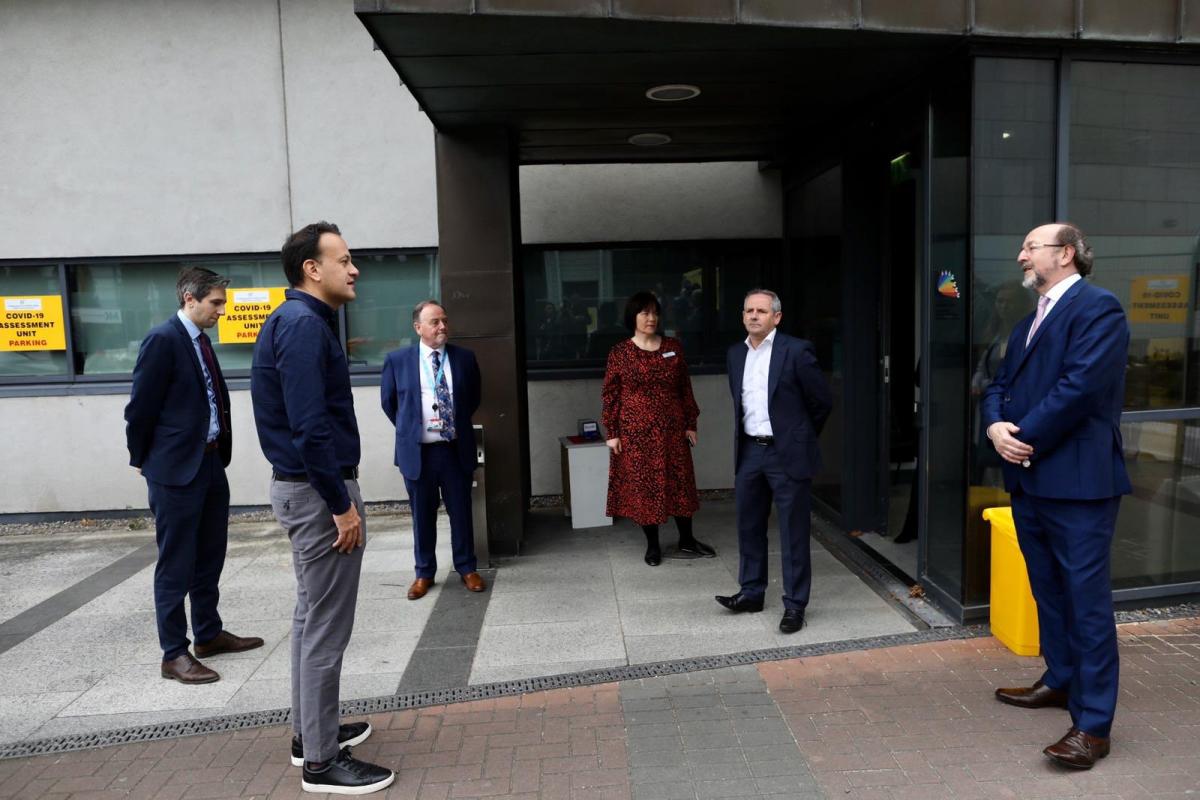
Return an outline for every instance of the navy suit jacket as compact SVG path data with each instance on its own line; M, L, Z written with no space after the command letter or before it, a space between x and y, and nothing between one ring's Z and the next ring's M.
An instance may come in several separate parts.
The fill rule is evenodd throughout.
M821 469L821 461L818 438L832 408L831 394L810 342L777 331L773 341L768 374L768 413L773 433L775 447L781 457L788 475L797 480L810 479ZM728 349L727 368L734 407L735 441L735 465L740 464L743 414L742 396L743 376L748 351L747 344L741 342Z
M426 419L432 414L432 409L422 409L421 384L420 344L388 353L381 376L381 404L384 412L395 427L395 449L394 462L407 480L419 480L422 472L421 441ZM472 472L476 465L476 448L472 417L479 407L481 396L481 378L474 352L447 342L446 353L451 377L456 437L453 441L459 461L464 471Z
M157 483L174 486L189 484L199 471L209 430L210 410L205 380L198 356L186 329L175 315L165 322L151 329L141 344L133 374L130 400L125 409L127 442L131 466L140 468L143 476ZM218 439L222 465L228 466L231 456L231 427L229 393L218 364L213 380L222 400L225 418L222 428L227 432Z
M1032 496L1058 499L1097 500L1126 494L1132 491L1124 463L1120 421L1130 334L1124 311L1113 294L1080 279L1054 304L1026 348L1025 341L1036 314L1030 314L1015 327L1008 341L1005 358L980 402L984 426L1007 420L1021 428L1014 436L1035 449L1028 468L1003 462L1005 489L1010 493L1018 488Z

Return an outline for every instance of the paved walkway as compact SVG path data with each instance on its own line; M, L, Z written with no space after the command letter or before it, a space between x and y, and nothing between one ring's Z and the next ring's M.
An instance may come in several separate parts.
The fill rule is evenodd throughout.
M1044 759L1039 750L1065 732L1070 722L1062 710L1023 711L992 700L993 686L1029 683L1040 674L1039 660L1014 656L990 637L946 640L519 694L370 716L375 732L355 753L400 771L387 798L520 798L524 800L698 800L759 797L903 800L907 798L1195 798L1200 790L1200 685L1200 618L1121 625L1122 687L1111 755L1090 772L1067 772ZM287 764L288 727L274 726L0 762L0 798L99 800L119 798L317 797L300 793L298 770Z
M673 660L716 656L764 649L915 633L922 625L814 541L814 592L806 629L790 637L779 633L778 555L771 556L772 583L765 614L734 616L717 606L712 595L735 592L737 563L732 502L709 502L696 518L697 536L718 548L718 559L667 560L657 569L643 564L644 537L631 523L574 532L558 509L531 513L523 555L495 561L489 592L473 595L447 574L450 557L445 519L441 524L438 585L419 603L404 598L413 576L411 523L408 516L368 514L368 539L355 626L343 667L342 699L361 700ZM221 611L227 627L237 634L264 636L266 647L212 661L223 680L205 686L183 686L160 678L151 584L156 554L152 530L67 528L52 535L0 535L0 756L6 745L145 726L276 711L290 706L289 635L295 589L288 542L274 522L234 523L222 583ZM662 541L672 545L675 532L668 525Z

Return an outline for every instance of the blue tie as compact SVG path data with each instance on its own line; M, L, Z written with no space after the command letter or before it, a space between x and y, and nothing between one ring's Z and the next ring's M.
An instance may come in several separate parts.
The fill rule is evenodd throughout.
M435 390L438 414L442 422L440 434L442 439L449 441L455 438L455 432L451 396L444 373L440 373L441 365L441 354L435 349L432 353L433 371L436 381Z

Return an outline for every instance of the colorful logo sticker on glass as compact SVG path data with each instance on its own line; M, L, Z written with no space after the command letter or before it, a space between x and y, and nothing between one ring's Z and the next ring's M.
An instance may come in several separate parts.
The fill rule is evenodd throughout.
M955 277L951 271L942 271L939 277L937 287L938 293L946 297L959 300L960 296Z

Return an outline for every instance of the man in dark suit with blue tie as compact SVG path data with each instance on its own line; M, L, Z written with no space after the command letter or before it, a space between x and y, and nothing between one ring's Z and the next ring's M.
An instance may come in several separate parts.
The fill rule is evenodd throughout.
M1011 494L1013 516L1038 610L1040 644L1047 670L1032 687L997 689L996 698L1023 708L1062 707L1070 711L1073 726L1061 740L1043 750L1048 757L1065 766L1086 770L1110 752L1109 737L1117 703L1119 663L1110 580L1110 554L1120 497L1132 491L1125 467L1119 424L1124 395L1124 378L1130 334L1124 311L1114 295L1083 280L1093 269L1093 253L1082 232L1074 225L1057 223L1038 227L1028 234L1018 256L1026 287L1039 293L1038 310L1020 322L1011 334L1004 361L982 399L982 414L987 433L1004 462L1005 489Z
M795 633L803 627L811 586L810 536L811 482L821 465L818 438L832 407L831 393L818 364L812 344L776 330L782 316L779 296L769 290L754 289L745 296L742 319L749 336L728 351L727 366L735 419L735 493L740 561L738 595L715 597L721 605L736 613L762 611L768 579L767 552L767 526L772 498L778 510L785 610L779 626L783 633Z
M224 630L218 609L220 577L226 555L229 489L224 470L231 458L231 422L228 390L206 332L224 313L228 280L204 268L189 268L181 273L176 286L180 307L176 315L151 330L142 343L133 373L130 400L125 410L130 464L147 480L150 507L155 516L158 557L154 581L155 606L160 644L163 650L162 677L190 684L215 682L220 676L190 654L184 600L190 598L196 656L202 658L261 647L261 637L238 637Z
M408 592L408 600L421 599L436 581L436 514L440 496L450 521L454 567L468 591L483 592L487 585L477 571L470 492L477 457L472 418L481 400L480 372L473 352L448 343L449 329L445 308L435 300L425 300L413 309L413 327L420 339L417 344L387 354L381 377L381 406L395 428L395 463L403 475L413 514L415 562L415 579Z

